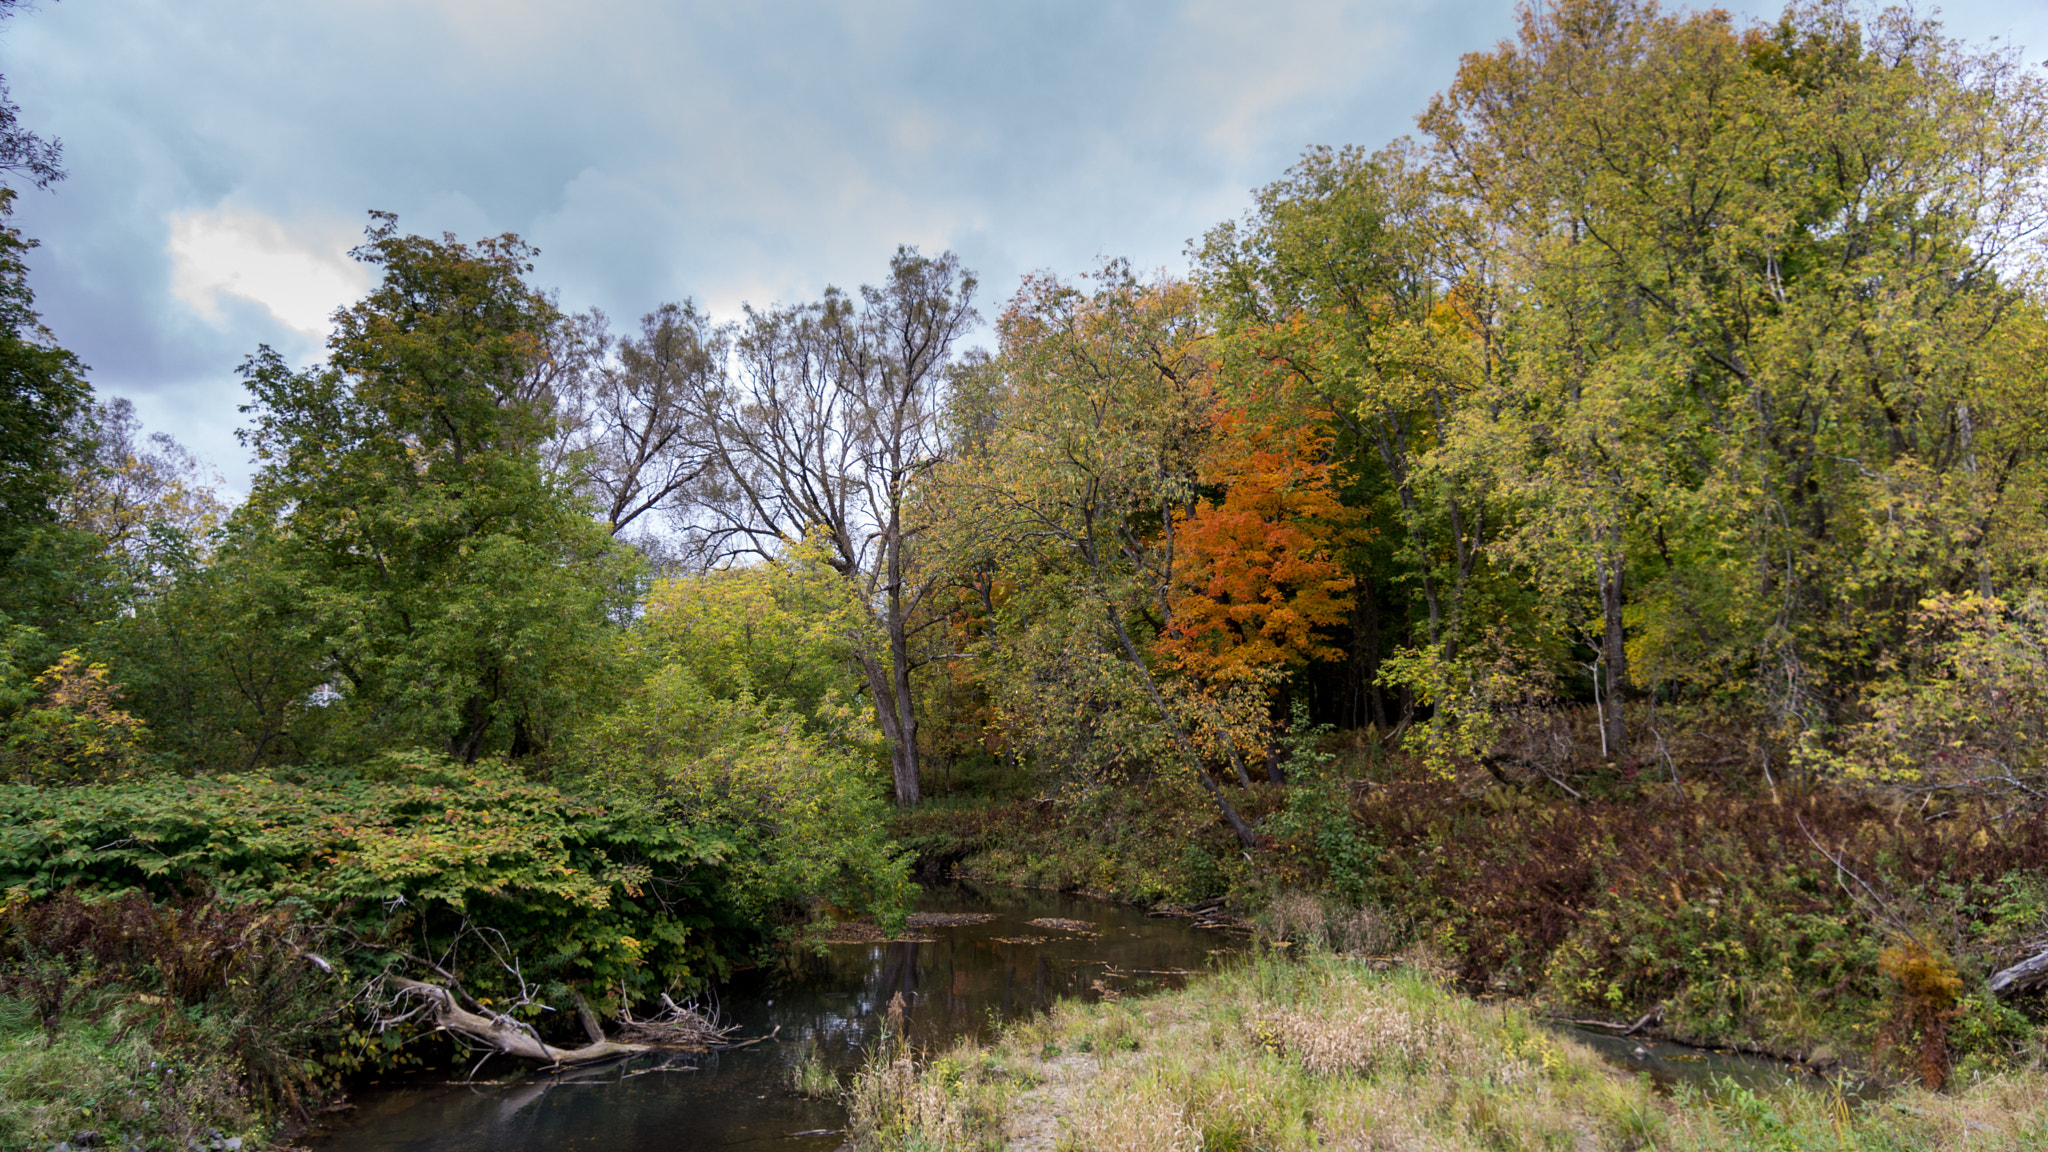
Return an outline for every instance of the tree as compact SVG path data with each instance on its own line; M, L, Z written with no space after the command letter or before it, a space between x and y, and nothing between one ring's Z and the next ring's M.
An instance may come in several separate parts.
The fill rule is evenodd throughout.
M26 253L37 244L5 222L16 193L0 187L0 564L10 575L0 593L0 615L39 627L54 641L79 620L92 618L80 599L91 600L91 542L61 525L58 505L68 489L71 474L89 439L91 391L77 357L57 345L53 336L39 321L27 278Z
M1275 671L1341 655L1321 633L1345 621L1354 581L1334 555L1346 536L1358 530L1360 517L1341 503L1332 481L1333 461L1328 458L1329 437L1309 428L1282 431L1256 424L1242 411L1220 403L1211 419L1212 441L1203 454L1201 482L1222 489L1221 498L1197 497L1191 509L1174 511L1182 556L1176 567L1171 626L1157 643L1184 670L1206 681L1260 683Z
M638 336L613 337L603 314L595 311L577 320L572 335L581 345L574 370L564 374L556 388L557 451L575 472L613 534L621 535L644 516L664 509L687 520L688 512L674 503L707 469L706 455L695 425L691 399L715 392L727 358L727 334L688 302L664 304L642 318Z
M295 372L267 347L244 363L256 428L247 435L262 465L237 521L235 562L276 566L280 618L318 652L328 687L357 742L429 741L466 760L498 748L520 756L544 745L605 674L610 621L634 590L633 566L568 485L542 470L538 451L553 429L538 387L545 335L557 318L551 304L523 282L533 250L509 234L472 245L398 234L395 217L377 212L357 258L382 269L384 281L367 298L338 312L327 365Z
M2037 491L2041 444L2013 392L2037 309L2019 280L2025 247L2048 219L2040 177L2047 159L2048 88L2011 53L1971 53L1899 9L1861 20L1840 6L1792 9L1778 22L1738 31L1724 12L1668 15L1632 0L1580 0L1524 10L1519 41L1471 58L1421 121L1468 211L1490 224L1521 292L1504 326L1513 351L1463 428L1461 458L1489 472L1503 514L1518 522L1502 553L1533 572L1556 604L1592 584L1610 699L1624 682L1753 687L1792 742L1825 732L1888 649L1903 641L1926 590L1975 586L1988 601L2008 579L2033 579L2022 542L2040 540Z
M63 525L96 538L110 565L120 573L131 597L170 580L174 566L203 556L207 536L227 518L228 508L215 492L218 475L209 476L200 461L166 432L142 437L132 403L122 397L93 405L80 419L81 450L72 463L66 487L55 503L58 517Z
M1196 501L1198 451L1206 433L1214 385L1195 293L1186 283L1140 284L1120 262L1097 275L1093 293L1048 277L1029 278L998 324L1001 352L979 370L986 378L974 391L988 410L986 449L950 468L946 483L962 510L953 532L996 542L994 550L1007 591L988 680L1001 708L1047 754L1065 748L1080 767L1173 763L1194 778L1246 847L1256 845L1256 835L1223 794L1205 762L1229 759L1241 783L1249 786L1240 747L1255 739L1262 715L1247 715L1244 694L1218 699L1190 681L1162 678L1147 660L1158 637L1173 634L1181 524Z
M61 167L62 141L42 139L19 124L19 108L12 102L4 77L0 77L0 173L21 175L38 188L45 188L66 176ZM25 0L0 0L0 21L10 17Z
M1401 531L1386 533L1358 572L1356 639L1367 651L1356 689L1373 695L1373 712L1391 721L1377 691L1386 618L1392 647L1418 643L1454 659L1468 632L1468 601L1485 574L1486 511L1468 476L1428 466L1468 394L1496 364L1494 272L1482 235L1455 212L1428 160L1405 142L1371 155L1357 149L1312 148L1281 180L1258 191L1254 210L1244 219L1213 228L1201 246L1196 274L1215 321L1223 380L1245 410L1266 425L1327 430L1333 454L1345 464L1346 503ZM1412 686L1404 686L1397 726L1405 727L1413 709Z
M978 319L970 303L976 282L951 253L931 258L900 247L883 286L862 288L857 300L832 289L817 303L764 312L750 310L735 343L736 377L697 393L693 413L711 469L691 530L696 549L713 562L742 557L773 559L784 548L815 534L829 546L832 565L873 612L875 641L858 647L855 655L891 751L896 802L911 805L921 798L913 672L928 660L916 643L929 618L919 614L943 575L919 557L929 526L920 515L917 493L949 451L945 384L954 346Z

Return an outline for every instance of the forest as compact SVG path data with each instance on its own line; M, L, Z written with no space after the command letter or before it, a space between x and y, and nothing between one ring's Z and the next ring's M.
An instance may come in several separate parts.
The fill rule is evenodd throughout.
M239 365L254 481L232 502L200 461L109 397L39 323L26 279L35 241L0 231L0 1034L43 1062L0 1085L0 1145L85 1127L132 1128L182 1148L200 1132L288 1133L354 1078L448 1060L404 1007L414 981L564 1048L606 1019L812 946L840 919L900 925L917 876L961 875L1179 906L1219 897L1278 936L1425 953L1457 988L1940 1090L2040 1068L2048 947L2048 316L2041 248L2048 207L2048 86L2014 50L1960 44L1914 12L1801 4L1771 23L1619 0L1527 6L1517 38L1467 56L1406 138L1380 149L1317 147L1190 246L1185 271L1040 272L995 300L953 254L901 248L872 284L716 320L693 302L656 303L635 323L561 309L519 237L423 237L376 211L354 256L377 278L307 368L260 347ZM132 1092L53 1106L68 1084L132 1084L159 1058L187 1070L144 1118ZM8 116L8 174L48 185L59 157Z

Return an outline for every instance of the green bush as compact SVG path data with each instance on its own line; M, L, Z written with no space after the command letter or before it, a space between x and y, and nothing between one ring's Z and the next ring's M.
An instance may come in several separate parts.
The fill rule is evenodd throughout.
M359 770L144 780L118 786L0 787L0 887L33 900L71 888L102 894L138 890L162 899L196 888L238 899L297 903L360 943L363 964L378 968L401 953L436 956L465 940L449 961L475 995L490 995L510 978L476 932L487 931L497 952L523 960L527 977L580 983L600 1001L621 993L635 1001L669 989L689 990L771 942L775 903L800 894L759 888L734 835L717 827L679 823L652 801L622 792L573 794L489 762L464 765L428 753L388 755Z

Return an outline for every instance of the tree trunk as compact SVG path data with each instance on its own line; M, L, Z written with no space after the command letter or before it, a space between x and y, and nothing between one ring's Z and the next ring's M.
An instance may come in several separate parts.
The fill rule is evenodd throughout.
M899 749L892 757L895 774L896 798L900 806L913 806L921 801L921 769L918 746L918 723L910 679L911 664L902 619L891 620L892 672L894 700L898 715Z
M1623 692L1627 677L1627 659L1622 618L1624 595L1624 563L1617 551L1614 555L1603 555L1596 566L1604 621L1602 651L1605 673L1606 714L1604 719L1607 748L1611 757L1618 760L1625 754L1625 733Z
M2001 998L2026 991L2048 981L2048 951L2044 951L1998 972L1989 979L1988 986L1993 995Z
M914 715L911 719L912 727L906 732L903 720L912 713L906 701L898 701L896 668L886 669L871 657L863 655L859 659L873 699L878 721L885 739L890 743L893 781L896 801L899 806L912 806L920 801L919 769L915 741ZM901 678L907 685L907 669Z
M498 1052L555 1066L579 1065L653 1051L652 1046L601 1041L576 1049L560 1049L542 1042L532 1029L504 1017L490 1018L467 1011L456 1004L453 996L446 988L393 975L386 979L400 994L424 999L431 1005L437 1026L485 1044Z

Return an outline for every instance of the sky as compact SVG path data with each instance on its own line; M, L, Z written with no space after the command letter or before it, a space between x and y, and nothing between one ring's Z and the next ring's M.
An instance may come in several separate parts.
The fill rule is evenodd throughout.
M0 66L28 129L62 139L68 179L46 191L23 188L13 223L42 244L29 258L43 320L88 366L98 392L132 399L147 429L171 432L240 489L250 470L234 435L244 394L233 369L262 343L304 363L320 355L330 313L368 289L367 271L347 258L372 209L395 211L404 230L466 239L514 231L541 249L533 279L573 310L599 306L625 327L661 302L692 297L718 317L880 279L898 244L953 251L981 277L980 309L992 316L1030 271L1076 274L1118 255L1143 268L1184 269L1188 242L1244 208L1312 144L1379 146L1413 131L1415 114L1452 79L1461 53L1487 50L1514 30L1513 0L1038 1L1016 5L930 0L698 2L687 0L40 0L0 26ZM2048 60L2048 0L1949 3L1941 15L1950 32L1981 44L1996 35ZM1732 3L1735 12L1774 13L1776 4Z

